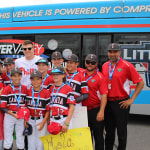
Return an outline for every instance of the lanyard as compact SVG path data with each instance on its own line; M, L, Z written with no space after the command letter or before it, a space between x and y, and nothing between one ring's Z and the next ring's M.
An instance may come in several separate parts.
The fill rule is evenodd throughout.
M111 61L109 64L109 79L111 80L115 69L118 62L119 62L120 58L120 56L113 68L112 73L111 70Z
M18 99L15 92L15 88L13 84L12 85L13 91L15 98L17 102L17 108L19 108L20 101L21 97L21 85L19 85L19 94Z
M68 84L70 87L70 84L74 77L78 72L76 70L73 75L72 75L70 80L68 81L70 82L67 82L68 76L69 78L69 72L66 77L66 81L65 84Z
M53 96L51 96L52 100L52 106L53 104L53 103L56 98L56 97L60 90L65 84L63 82L62 84L57 90L56 95L55 93L55 98L53 100L54 95L55 85L54 87L51 95Z
M43 80L41 85L43 88L43 85L48 76L48 73Z
M35 116L37 114L36 110L38 106L39 102L40 94L41 88L38 93L38 96L37 101L35 106L34 95L34 88L32 88L32 98L33 106L35 110Z
M11 83L12 83L12 79L10 77L10 73L8 71L6 75L8 76L8 77Z
M91 78L95 76L99 70L98 68L96 72L96 73L88 78L86 81L88 82ZM85 78L85 74L84 72L84 76Z

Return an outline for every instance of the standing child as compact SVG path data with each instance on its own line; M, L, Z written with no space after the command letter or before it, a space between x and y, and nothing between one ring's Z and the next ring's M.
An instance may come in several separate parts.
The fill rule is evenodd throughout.
M11 150L12 145L13 141L13 136L14 126L15 124L16 134L16 143L17 147L19 150L23 150L24 148L24 137L22 133L23 133L24 127L24 120L22 119L18 119L17 114L19 108L24 107L26 106L25 102L26 100L27 90L26 86L22 85L20 85L20 81L22 76L21 70L18 68L13 68L10 73L10 75L12 82L11 84L4 88L1 94L1 105L0 105L3 110L4 112L5 110L4 123L4 150Z
M42 75L40 71L33 71L31 74L30 78L31 80L32 86L28 91L27 102L27 106L30 111L30 113L29 124L32 126L33 130L31 135L29 136L28 137L28 150L44 150L43 145L39 137L45 136L46 135L47 127L47 122L46 124L49 114L49 109L50 95L49 91L41 86L42 82ZM28 126L26 122L25 121L25 125L28 129Z
M11 80L12 81L10 77L10 73L11 69L15 67L15 64L13 59L9 57L7 57L4 61L4 65L6 69L6 72L3 72L1 77L4 84L7 85L11 84Z
M35 64L37 65L39 71L41 72L43 81L42 80L42 84L43 88L49 89L50 87L54 82L51 76L49 74L48 76L48 72L47 74L49 68L48 61L46 59L42 58L43 59L39 59Z
M50 107L50 125L48 125L48 131L52 134L57 134L61 131L63 132L67 132L74 110L75 101L72 89L69 85L64 84L65 75L64 68L61 66L56 66L58 67L54 67L54 69L52 69L51 73L54 81L54 85L50 87L51 98Z

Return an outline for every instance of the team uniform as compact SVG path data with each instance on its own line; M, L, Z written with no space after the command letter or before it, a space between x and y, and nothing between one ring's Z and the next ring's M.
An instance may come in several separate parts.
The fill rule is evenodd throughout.
M22 85L26 85L29 90L31 86L30 75L32 71L37 70L37 65L35 63L42 57L36 56L31 60L26 60L25 57L20 58L15 61L15 66L21 69L22 73L22 77L21 82Z
M26 100L27 90L26 86L22 85L22 86L20 85L19 87L15 87L11 84L4 88L1 95L1 103L0 107L4 108L8 108L8 110L9 110L16 114L19 109L19 108L27 106L26 105ZM13 141L13 136L14 126L15 124L16 134L16 144L18 149L24 149L24 137L22 133L23 133L24 127L24 120L22 119L17 119L11 115L7 113L5 113L4 120L4 148L8 149L11 148ZM17 96L17 100L16 98Z
M99 72L97 68L96 70L93 74L89 75L85 72L87 71L85 69L84 76L85 74L85 79L87 82L89 91L89 95L88 99L82 101L82 106L87 106L88 118L88 124L90 128L91 132L91 133L94 137L95 141L95 149L98 150L104 150L104 140L103 136L104 126L104 122L102 121L100 122L96 120L97 114L99 112L101 100L101 95L109 93L108 92L108 90L107 85L103 76L102 73Z
M47 90L52 86L54 82L52 78L52 76L47 74L43 80L42 83L43 88L46 88Z
M73 72L75 73L68 73L66 77L66 84L68 84L72 88L75 99L82 94L88 93L88 88L87 83L83 75L84 74L77 71Z
M105 77L107 81L108 89L108 101L105 112L105 123L106 137L105 144L106 150L110 150L113 149L113 146L115 138L115 128L117 128L118 137L119 143L118 150L125 150L126 146L127 132L127 126L129 111L129 106L128 109L124 108L120 108L120 102L129 99L129 96L131 92L130 87L130 81L134 82L132 83L134 84L138 83L143 80L132 64L124 60L120 57L117 62L115 66L112 66L110 63L110 61L106 62L103 66L102 68L102 72ZM110 66L111 66L111 72L113 72L112 77L112 79L110 79L109 71Z
M47 109L48 110L49 110L50 96L50 94L48 90L44 88L37 92L32 89L34 88L30 88L28 91L27 102L27 106L30 111L30 115L29 122L32 126L33 130L32 135L28 136L28 150L41 150L43 149L43 145L39 137L47 135L46 134L47 129L47 125L46 122L42 130L39 131L36 127L36 124L41 123L45 115Z
M49 91L50 91L51 100L50 105L50 120L51 124L52 122L59 123L62 127L67 117L69 109L69 104L75 104L75 101L73 92L71 87L63 83L60 87L51 86Z
M11 84L12 81L11 80L9 72L7 71L8 72L3 72L1 76L2 81L6 86L10 84Z

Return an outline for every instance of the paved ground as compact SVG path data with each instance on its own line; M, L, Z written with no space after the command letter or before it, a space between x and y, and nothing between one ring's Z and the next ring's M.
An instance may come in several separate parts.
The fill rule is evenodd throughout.
M150 116L131 115L130 116L128 127L128 135L127 150L149 150L150 148ZM116 138L115 147L114 145L114 150L118 149L116 147L117 143L117 139ZM13 150L17 150L14 143L14 145Z

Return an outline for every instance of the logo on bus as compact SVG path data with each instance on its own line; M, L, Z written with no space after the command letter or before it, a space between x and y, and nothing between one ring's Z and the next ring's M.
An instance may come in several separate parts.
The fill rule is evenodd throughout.
M22 45L24 40L8 39L3 39L5 40L0 40L0 54L3 55L23 55ZM41 45L37 43L33 42L34 45L35 55L40 55L44 53L44 49L43 45Z

